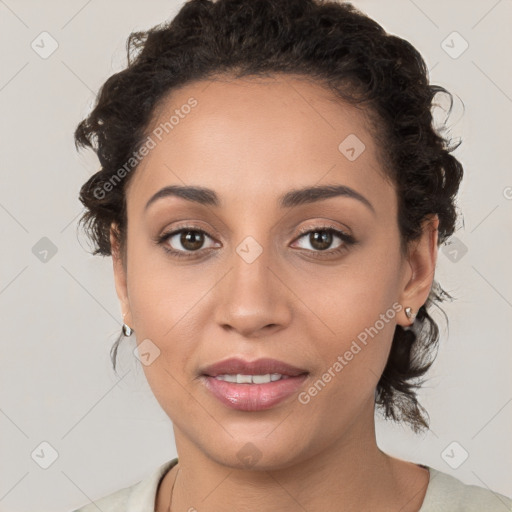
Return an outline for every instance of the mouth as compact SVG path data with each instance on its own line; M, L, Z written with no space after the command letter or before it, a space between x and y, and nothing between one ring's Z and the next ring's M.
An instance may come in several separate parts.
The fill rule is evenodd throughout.
M214 377L227 375L258 376L277 374L286 377L294 377L308 372L304 369L302 369L279 360L267 358L263 358L252 361L246 361L240 358L231 358L215 363L204 368L199 372L203 375Z
M301 387L309 372L305 370L274 359L261 359L250 362L237 358L232 358L209 366L203 369L200 374L201 379L207 390L222 403L231 408L243 411L259 411L271 408L293 395Z

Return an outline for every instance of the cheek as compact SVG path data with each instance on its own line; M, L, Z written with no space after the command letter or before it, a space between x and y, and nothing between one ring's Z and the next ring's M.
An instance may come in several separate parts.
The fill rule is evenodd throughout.
M293 286L296 293L324 324L326 334L330 333L332 338L340 336L345 340L356 336L367 327L372 326L380 317L391 309L388 315L396 319L396 311L392 307L399 295L401 260L397 240L388 241L384 237L372 240L371 244L359 247L347 256L339 265L327 267L318 266L315 272L311 272L311 268L298 269ZM395 329L387 327L383 331L383 335L389 335Z
M168 257L161 247L149 247L142 244L130 252L128 258L128 291L134 326L137 332L147 337L161 340L172 339L175 333L182 330L181 323L193 312L194 308L208 292L213 279L207 270L201 270L203 276L198 280L199 267L188 264L180 264Z
M213 305L209 299L213 288L223 275L202 267L191 265L176 264L167 259L165 254L158 254L159 250L147 251L140 247L131 251L128 257L128 293L137 343L143 351L144 343L159 354L152 363L143 367L147 379L157 399L167 411L178 410L187 406L187 394L182 389L191 385L198 365L197 355L201 342L205 337L205 327L212 317Z
M335 324L336 334L323 338L318 357L324 363L318 366L308 385L298 396L298 411L300 415L303 434L306 438L315 439L315 433L322 431L322 439L316 439L316 443L321 447L324 439L334 439L339 433L349 429L355 418L360 418L365 415L373 416L375 397L375 389L386 364L394 330L394 318L395 310L391 309L388 313L388 323L382 320L368 319L372 316L366 312L357 318L351 317L349 312Z
M397 301L398 295L401 262L397 236L393 241L383 239L372 242L371 248L361 247L357 252L348 257L343 264L317 273L312 277L303 272L303 279L296 281L294 289L298 295L306 298L305 302L314 315L309 314L307 322L316 325L316 351L319 359L324 363L324 367L319 369L319 374L332 373L321 380L339 383L332 386L333 392L339 393L341 398L351 400L346 394L355 384L370 393L376 384L386 364L401 306ZM344 385L342 381L350 382L350 386Z

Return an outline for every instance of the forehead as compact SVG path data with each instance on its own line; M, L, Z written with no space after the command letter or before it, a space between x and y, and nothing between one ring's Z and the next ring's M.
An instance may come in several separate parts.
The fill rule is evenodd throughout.
M366 195L389 203L394 191L379 164L379 152L365 111L342 102L318 83L290 76L279 76L271 78L219 78L191 83L168 94L160 103L147 130L151 148L141 162L129 186L129 203L141 209L150 196L161 188L170 185L196 185L214 189L233 204L249 199L266 201L281 195L289 189L328 183L340 183L364 191Z

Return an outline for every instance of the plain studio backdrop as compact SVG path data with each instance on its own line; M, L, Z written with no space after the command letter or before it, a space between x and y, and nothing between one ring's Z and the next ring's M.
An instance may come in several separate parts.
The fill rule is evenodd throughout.
M0 0L0 33L2 48L0 68L1 148L0 218L2 233L0 276L1 381L0 390L0 511L66 511L138 481L176 454L171 422L155 401L139 362L131 353L135 341L124 341L120 353L119 377L112 370L109 351L121 327L121 314L114 286L111 258L91 257L85 236L77 238L76 225L83 208L78 199L79 188L100 165L92 151L75 152L73 137L75 126L89 112L101 83L125 65L125 40L132 30L146 29L174 16L182 3L176 1L66 0L54 1ZM378 442L383 451L408 460L425 463L467 482L512 496L512 375L509 368L512 354L512 273L509 266L512 246L512 178L509 159L512 86L510 63L512 4L509 0L454 1L450 0L356 0L352 3L382 24L386 30L410 41L425 57L432 81L454 93L454 107L448 120L451 137L464 139L454 154L466 168L458 203L462 216L451 246L440 250L436 277L445 289L458 299L443 306L450 320L448 332L440 314L441 337L439 355L419 396L431 419L431 431L420 435L376 417Z

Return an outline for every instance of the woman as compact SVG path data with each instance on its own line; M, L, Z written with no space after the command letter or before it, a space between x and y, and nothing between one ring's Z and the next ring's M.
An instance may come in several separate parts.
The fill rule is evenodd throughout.
M76 143L96 149L102 168L83 185L80 198L87 210L82 220L96 246L94 254L112 255L116 289L124 316L123 334L113 348L114 363L121 337L135 335L144 372L156 398L173 423L178 456L144 479L79 510L136 511L318 510L427 512L512 510L512 500L486 489L470 486L434 468L392 457L377 447L373 412L376 404L389 419L408 424L417 432L429 426L415 391L435 356L439 330L428 309L448 296L434 280L438 247L453 233L456 219L454 200L463 174L461 163L449 153L454 150L432 127L433 96L446 90L429 84L424 60L408 42L389 34L351 5L313 0L190 0L171 22L128 38L129 67L106 80L94 109L75 131Z

